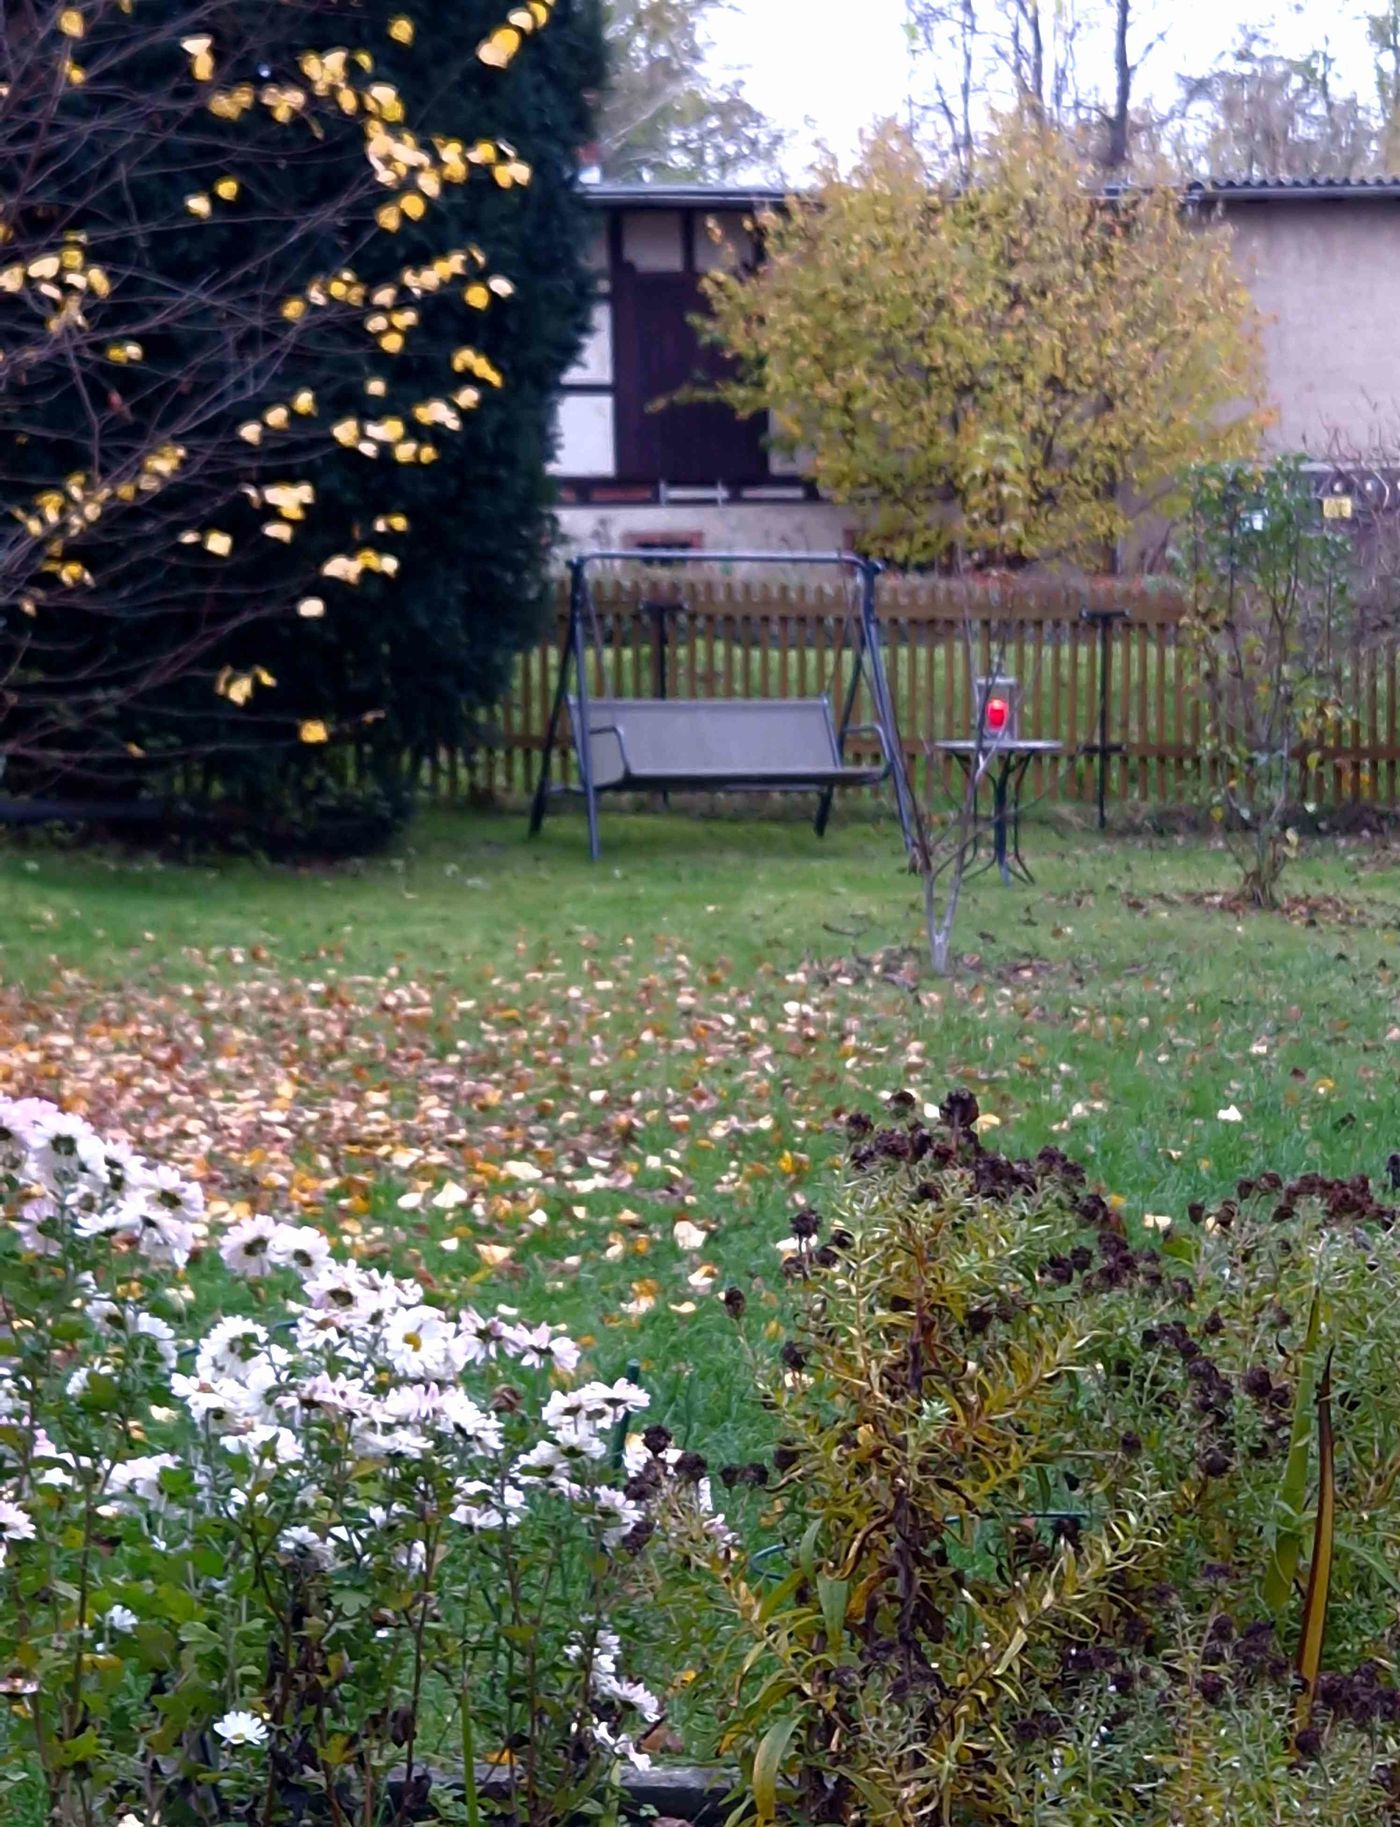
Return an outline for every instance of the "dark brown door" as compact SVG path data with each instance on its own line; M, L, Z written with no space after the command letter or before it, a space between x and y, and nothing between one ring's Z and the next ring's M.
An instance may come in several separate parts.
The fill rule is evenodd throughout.
M684 387L723 375L726 359L719 350L702 341L690 318L703 309L703 298L693 275L638 273L625 265L616 272L614 288L618 475L622 480L690 484L759 482L768 476L761 418L741 420L725 405L714 403L666 404L647 410Z

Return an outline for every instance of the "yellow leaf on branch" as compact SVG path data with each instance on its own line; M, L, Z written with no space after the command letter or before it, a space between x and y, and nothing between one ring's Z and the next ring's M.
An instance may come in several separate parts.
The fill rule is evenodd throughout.
M300 741L305 744L323 744L329 741L329 733L325 722L319 719L309 719L301 722L298 733Z
M515 27L505 26L495 29L479 47L477 54L480 61L490 67L505 69L519 50L522 41L522 34Z

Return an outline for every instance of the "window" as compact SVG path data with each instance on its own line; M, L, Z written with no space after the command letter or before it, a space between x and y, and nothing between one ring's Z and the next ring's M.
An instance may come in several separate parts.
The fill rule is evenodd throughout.
M644 532L631 531L623 533L623 545L628 549L643 553L650 551L679 550L702 551L705 544L703 533L698 530L672 531L648 530Z

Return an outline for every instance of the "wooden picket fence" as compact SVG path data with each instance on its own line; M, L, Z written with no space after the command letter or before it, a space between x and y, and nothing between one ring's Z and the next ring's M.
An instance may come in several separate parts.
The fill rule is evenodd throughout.
M1020 682L1022 735L1061 741L1065 753L1033 764L1027 793L1061 802L1091 800L1096 790L1096 762L1083 752L1098 741L1101 651L1099 627L1083 611L1124 608L1129 618L1111 624L1108 639L1109 717L1108 793L1116 801L1167 804L1199 800L1203 783L1204 706L1181 627L1182 604L1170 583L1108 578L1074 586L1026 580L881 579L878 599L886 668L907 766L923 803L936 807L953 787L952 765L933 745L972 733L975 677L997 671ZM854 593L841 584L698 572L594 577L597 645L590 654L591 689L616 695L696 697L831 695L838 707L848 686L858 626ZM1309 790L1318 801L1396 803L1400 796L1400 628L1361 637L1344 661L1351 726L1327 752ZM476 758L472 784L514 801L526 797L535 781L556 680L568 596L561 582L556 634L520 660L514 689L498 714L490 745ZM556 753L555 779L572 777L566 730L564 749ZM856 722L868 721L873 708L863 692L857 699Z

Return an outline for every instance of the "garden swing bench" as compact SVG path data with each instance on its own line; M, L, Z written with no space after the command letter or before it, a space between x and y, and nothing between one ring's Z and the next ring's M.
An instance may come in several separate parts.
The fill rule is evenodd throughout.
M838 787L874 787L890 779L907 851L912 855L916 844L913 805L882 659L874 599L879 564L850 554L725 553L650 549L590 552L571 560L568 622L561 648L558 677L530 817L530 836L539 833L551 794L580 793L585 802L591 858L599 857L598 800L602 792L813 792L819 796L814 830L823 836ZM857 627L855 661L838 723L829 693L813 698L681 698L593 696L589 689L585 623L601 668L605 649L589 578L591 566L621 562L674 566L699 563L807 565L841 569L851 581L858 603L843 620L837 657L846 649L853 620ZM551 762L566 709L577 763L578 786L551 785ZM874 735L883 757L878 765L847 763L844 744L851 735ZM875 714L872 724L852 724L859 683L867 675ZM654 605L658 614L682 605Z

